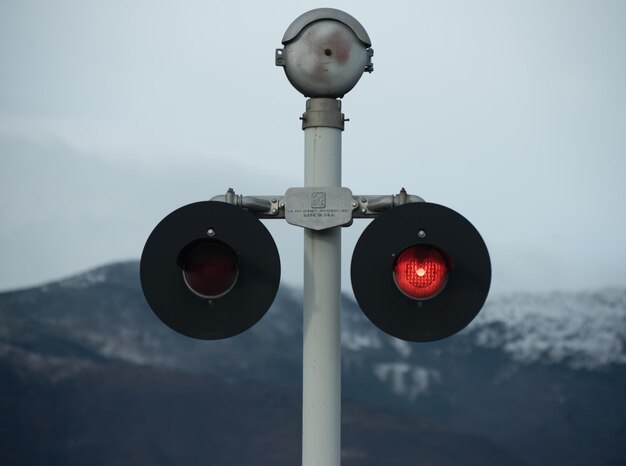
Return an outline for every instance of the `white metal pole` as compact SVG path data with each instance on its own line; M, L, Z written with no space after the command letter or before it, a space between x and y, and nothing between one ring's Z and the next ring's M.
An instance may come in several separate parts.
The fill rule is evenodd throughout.
M340 466L341 402L340 304L341 226L322 231L304 230L304 293L303 336L303 421L302 466ZM341 187L341 129L337 127L303 125L305 133L305 187ZM335 99L311 99L307 104L307 112L318 107L323 113L325 108L333 114L336 122L338 113L343 126L343 117L339 109L340 102ZM319 124L324 125L325 118L320 118Z

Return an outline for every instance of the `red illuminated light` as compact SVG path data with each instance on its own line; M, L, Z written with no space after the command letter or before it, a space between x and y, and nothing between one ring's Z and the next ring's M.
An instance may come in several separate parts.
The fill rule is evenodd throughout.
M199 296L207 298L214 298L222 296L232 289L237 279L239 270L236 257L232 250L225 245L217 242L209 242L198 245L187 254L183 267L183 274L185 282L190 289Z
M395 282L399 289L406 295L412 298L420 300L432 298L442 291L447 281L448 275L448 265L446 259L440 251L432 246L420 244L412 246L402 251L398 256L395 262L393 272Z

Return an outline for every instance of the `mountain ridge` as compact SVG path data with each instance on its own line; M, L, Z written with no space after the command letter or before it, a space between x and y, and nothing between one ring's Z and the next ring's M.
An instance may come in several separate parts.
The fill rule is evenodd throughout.
M501 347L516 362L565 362L575 369L598 369L611 364L626 364L626 325L623 318L626 307L626 289L612 287L599 290L575 293L560 291L537 293L519 292L488 298L484 308L477 317L460 335L472 334L476 345L487 348ZM88 271L35 287L0 293L0 296L10 296L16 292L23 300L35 299L33 294L43 294L64 289L77 291L101 284L111 284L134 291L138 289L138 261L125 261L95 268ZM352 297L343 292L342 303L348 317L342 317L343 327L356 325L361 333L355 334L342 334L342 348L351 351L357 351L370 345L381 347L381 339L389 338L363 318ZM298 312L301 308L301 294L296 289L282 284L277 299L291 304ZM410 353L411 344L390 337L391 343L402 354ZM280 321L274 322L282 332L290 332L285 323L297 325L296 318L286 318L283 312ZM599 320L597 313L585 313L583 305L597 308L602 314ZM143 302L135 302L135 307L148 308ZM262 320L271 318L271 310Z
M443 427L448 442L456 431L465 443L469 435L489 442L484 447L510 456L506 464L525 463L529 465L568 464L600 464L625 459L626 407L622 401L626 386L626 365L623 357L626 320L626 290L615 289L575 294L562 293L521 294L491 299L476 320L460 333L443 341L415 345L386 335L369 323L350 296L342 295L342 393L344 402L388 413L383 416L396 416ZM39 287L0 294L0 361L9 366L11 377L28 377L39 372L51 386L78 383L97 367L123 367L160 377L161 371L189 380L206 377L237 386L268 387L277 393L301 393L302 321L301 293L290 287L282 286L271 309L257 325L240 335L224 341L198 341L177 334L160 322L147 306L140 290L137 262L125 262L103 267ZM447 464L443 456L438 464Z

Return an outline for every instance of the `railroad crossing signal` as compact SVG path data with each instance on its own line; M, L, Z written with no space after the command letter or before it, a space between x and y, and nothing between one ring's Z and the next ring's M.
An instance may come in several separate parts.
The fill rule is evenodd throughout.
M460 214L446 207L428 202L403 192L388 196L355 196L346 188L291 188L282 196L238 196L232 190L211 200L187 205L171 213L158 224L147 241L141 260L141 282L146 299L158 317L171 328L187 336L203 339L219 339L234 336L248 329L264 316L274 300L280 281L280 259L274 240L258 218L286 219L290 223L311 230L321 231L352 224L353 218L373 218L372 223L364 230L355 247L351 265L352 288L359 306L372 323L390 335L409 341L434 341L451 336L466 327L480 311L487 297L491 278L490 259L486 245L476 228Z
M280 259L274 240L263 224L252 214L236 206L221 202L205 201L187 205L176 210L164 218L151 233L144 248L140 264L140 278L145 297L156 315L167 325L176 331L187 336L203 339L220 339L234 336L248 329L260 320L272 304L278 289L280 278Z
M350 190L342 187L322 186L289 189L283 196L239 196L231 190L209 202L200 202L183 207L168 215L155 229L147 241L141 260L141 282L147 301L159 318L176 331L195 338L216 339L231 337L251 327L267 312L276 294L280 279L280 261L275 243L259 219L282 219L311 231L322 231L351 225L354 218L374 218L357 243L351 264L351 281L358 304L369 319L384 332L409 341L432 341L450 336L465 327L481 309L489 290L491 271L488 251L479 233L464 217L450 209L401 192L393 196L353 196ZM304 95L312 97L302 118L304 131L329 129L340 135L345 121L339 98L354 87L364 72L373 71L371 41L365 29L351 16L338 10L323 8L307 12L294 21L283 37L284 48L276 50L275 63L282 67L293 86Z
M340 273L341 237L338 229L352 225L353 219L373 219L356 244L351 265L351 280L357 302L368 318L383 331L408 341L430 341L448 337L468 325L484 304L490 284L491 269L488 251L478 231L463 216L445 206L429 203L402 190L396 195L355 195L341 184L341 136L345 122L340 99L356 85L364 72L373 72L371 41L363 26L351 16L336 9L320 8L301 15L290 25L282 39L283 47L275 50L275 64L283 68L290 83L308 99L301 119L305 137L305 186L290 188L281 196L242 196L229 189L226 194L185 206L164 217L148 238L140 263L141 283L147 301L158 317L175 331L194 338L217 339L232 337L253 326L267 312L275 297L280 282L280 260L274 240L259 219L282 219L304 229L303 384L303 466L340 465Z
M484 304L490 284L491 268L487 248L478 231L463 216L444 206L425 202L402 205L386 212L371 223L359 238L352 257L351 274L353 290L359 306L370 320L383 331L401 339L412 341L430 341L442 339L458 332L470 323Z

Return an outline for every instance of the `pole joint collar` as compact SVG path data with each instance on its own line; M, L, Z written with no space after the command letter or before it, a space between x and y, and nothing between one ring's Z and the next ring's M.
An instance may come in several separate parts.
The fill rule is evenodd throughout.
M345 116L341 111L341 102L339 99L327 98L311 98L306 101L306 112L301 116L303 130L313 127L328 127L337 128L343 131L346 122Z

